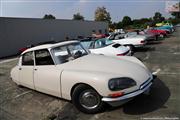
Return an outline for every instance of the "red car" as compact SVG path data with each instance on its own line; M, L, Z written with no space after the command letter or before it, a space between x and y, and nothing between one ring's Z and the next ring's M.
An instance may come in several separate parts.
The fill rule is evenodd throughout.
M157 34L159 36L163 38L166 36L167 36L167 32L164 30L159 30L153 29L149 29L145 32L150 33Z

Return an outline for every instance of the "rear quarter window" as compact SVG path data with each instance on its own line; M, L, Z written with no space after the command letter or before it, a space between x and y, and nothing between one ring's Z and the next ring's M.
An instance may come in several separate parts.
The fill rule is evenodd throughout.
M34 65L33 52L28 52L23 55L22 56L22 65L29 66L33 66Z

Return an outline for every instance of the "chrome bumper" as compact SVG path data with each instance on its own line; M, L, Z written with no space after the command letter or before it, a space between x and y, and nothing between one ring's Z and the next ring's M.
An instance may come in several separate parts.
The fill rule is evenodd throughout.
M131 93L129 93L120 97L114 98L103 97L102 100L103 101L113 106L118 106L125 103L126 102L128 102L130 100L134 97L143 93L144 93L149 90L153 82L152 83L153 78L147 85L146 83L146 86L141 89L141 86L140 89L137 90Z

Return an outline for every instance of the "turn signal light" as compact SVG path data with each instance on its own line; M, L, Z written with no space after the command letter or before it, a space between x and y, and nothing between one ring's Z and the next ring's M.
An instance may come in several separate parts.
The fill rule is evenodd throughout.
M117 54L117 56L124 56L124 54Z
M123 92L119 92L117 93L109 94L110 97L114 98L119 97L124 95L124 93Z

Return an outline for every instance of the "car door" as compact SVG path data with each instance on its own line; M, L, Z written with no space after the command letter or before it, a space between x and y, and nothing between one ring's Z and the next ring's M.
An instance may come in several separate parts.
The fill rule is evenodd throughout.
M34 61L34 57L33 52L28 52L24 54L21 56L21 63L19 67L19 76L20 84L29 88L34 89L34 81L33 77Z
M35 53L35 60L34 75L34 79L35 89L38 91L52 95L60 97L60 77L61 71L57 69L52 58L48 49L43 49L41 50L36 50Z

